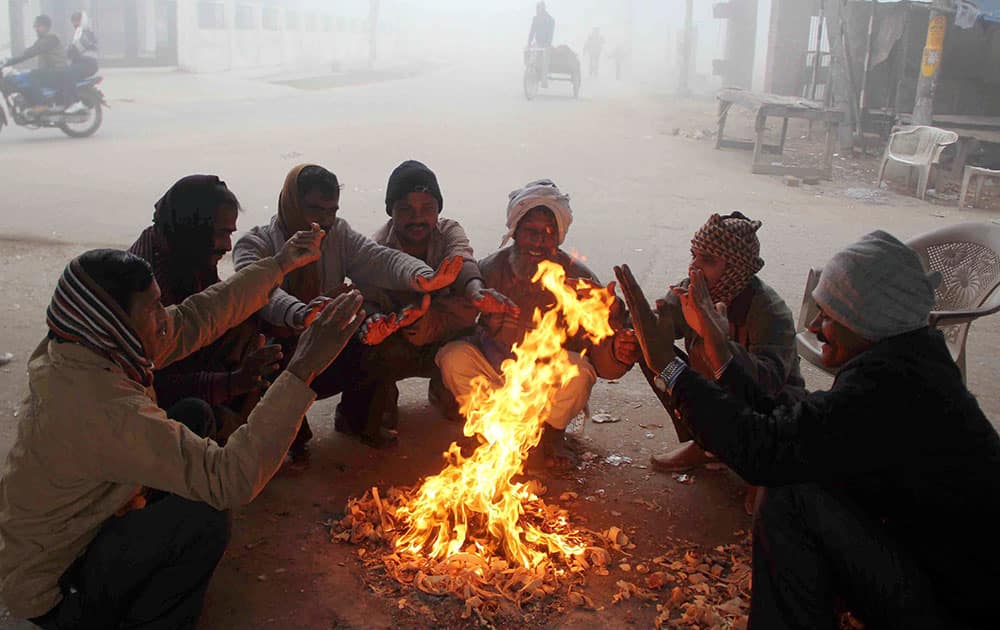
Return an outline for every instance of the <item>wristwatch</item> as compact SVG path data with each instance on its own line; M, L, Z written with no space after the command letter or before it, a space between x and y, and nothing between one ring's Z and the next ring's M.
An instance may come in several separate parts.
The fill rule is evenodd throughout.
M665 366L653 379L653 384L656 389L663 393L671 393L674 384L679 375L688 367L686 363L677 356L672 361Z

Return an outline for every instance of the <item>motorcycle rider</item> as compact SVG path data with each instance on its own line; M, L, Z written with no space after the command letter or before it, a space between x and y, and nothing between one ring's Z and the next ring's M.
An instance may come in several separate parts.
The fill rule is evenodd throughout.
M553 17L548 13L544 2L538 2L536 6L536 14L533 18L529 32L527 48L531 48L533 44L538 48L542 49L542 62L541 83L542 87L548 87L548 78L550 55L554 34L555 22Z
M89 17L85 11L73 12L71 22L74 28L74 34L67 51L67 56L70 62L69 68L65 75L65 81L62 89L64 101L71 104L66 108L65 113L74 114L86 110L86 106L80 101L77 91L77 83L96 74L98 70L97 51L97 39L90 27Z
M42 87L61 89L67 73L67 60L59 37L52 30L52 19L43 13L35 18L33 25L38 39L20 55L7 60L3 65L15 65L38 56L38 68L30 72L30 84L24 91L25 98L32 106L26 111L34 116L47 110L49 106L44 103Z

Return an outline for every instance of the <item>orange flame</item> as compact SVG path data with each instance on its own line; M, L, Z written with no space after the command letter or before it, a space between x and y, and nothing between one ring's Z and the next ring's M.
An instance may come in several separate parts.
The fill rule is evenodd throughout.
M499 556L526 568L536 568L552 554L566 557L584 553L585 545L563 516L549 524L525 517L525 504L539 500L526 483L515 481L530 450L538 444L556 392L579 373L562 347L569 337L584 334L595 344L614 334L608 318L615 298L611 292L583 280L567 285L565 269L555 263L543 260L531 282L544 286L556 299L557 305L545 314L537 310L533 316L534 327L513 350L514 357L501 364L502 385L496 388L486 377L476 377L470 397L462 403L465 436L479 435L482 443L469 458L464 458L454 442L445 455L448 464L438 475L426 479L412 498L395 512L404 530L395 541L396 550L441 560L463 552L487 559Z

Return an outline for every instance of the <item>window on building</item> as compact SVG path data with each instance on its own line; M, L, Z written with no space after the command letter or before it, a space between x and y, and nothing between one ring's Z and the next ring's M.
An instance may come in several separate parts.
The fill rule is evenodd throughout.
M334 29L334 17L328 14L324 14L322 17L322 22L323 30L327 32L332 32Z
M307 12L304 16L304 20L305 30L308 32L314 32L318 30L318 15L314 12Z
M286 13L286 21L285 25L287 30L299 30L300 26L300 21L298 12L293 10L288 10Z
M342 16L338 16L336 19L336 30L339 32L347 32L347 22L346 18Z
M225 28L225 19L224 4L221 2L207 2L203 1L198 3L198 24L200 29L220 29Z
M280 30L279 15L279 10L275 7L264 7L262 11L262 25L265 30L270 30L275 31Z
M240 4L236 6L235 20L237 29L246 30L253 30L257 28L256 19L256 7L246 4Z

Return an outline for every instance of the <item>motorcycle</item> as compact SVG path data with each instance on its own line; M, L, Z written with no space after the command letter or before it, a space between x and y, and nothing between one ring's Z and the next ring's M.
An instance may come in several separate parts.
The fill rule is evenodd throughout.
M68 136L75 138L87 137L95 133L101 125L103 120L102 108L107 107L104 95L97 86L104 80L96 74L77 83L77 92L84 109L71 113L54 108L37 113L30 112L31 104L27 102L24 92L31 84L30 73L4 65L0 67L0 93L15 124L32 129L44 128L58 128ZM54 104L57 90L43 87L42 92L46 104ZM10 124L7 113L0 106L0 128Z

